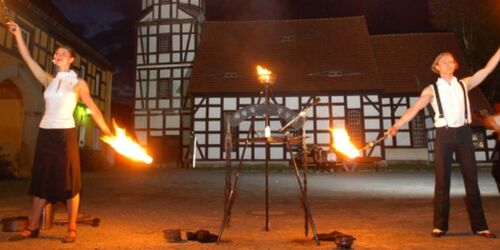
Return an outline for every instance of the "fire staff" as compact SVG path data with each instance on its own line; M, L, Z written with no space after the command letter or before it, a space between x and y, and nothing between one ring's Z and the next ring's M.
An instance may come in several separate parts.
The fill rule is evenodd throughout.
M435 155L435 181L434 204L434 228L431 236L440 237L445 235L448 229L450 197L450 181L452 158L454 152L460 165L464 181L466 193L466 203L472 230L474 234L489 238L497 238L488 228L484 213L478 184L477 171L470 127L471 115L468 91L477 86L495 69L500 60L500 47L489 60L485 67L479 70L469 77L458 80L454 75L458 65L453 55L448 52L443 52L436 57L431 67L432 71L439 75L436 82L426 87L422 92L420 97L387 132L393 137L401 127L412 119L423 108L430 102L435 113L434 124L436 128Z
M22 37L20 27L10 20L7 24L9 32L13 34L17 43L20 54L35 77L44 87L45 110L40 125L36 146L29 194L33 196L31 213L29 225L21 233L10 238L11 241L21 240L29 238L36 238L39 234L39 223L42 210L47 201L53 203L60 201L66 202L69 217L68 230L62 242L71 243L76 240L76 225L80 198L81 182L78 147L73 113L79 99L91 110L91 116L103 133L107 135L111 133L103 118L102 114L91 98L87 83L82 79L78 78L75 72L69 69L75 58L73 50L65 46L58 47L53 56L53 62L58 71L56 76L44 71L41 67L31 56Z

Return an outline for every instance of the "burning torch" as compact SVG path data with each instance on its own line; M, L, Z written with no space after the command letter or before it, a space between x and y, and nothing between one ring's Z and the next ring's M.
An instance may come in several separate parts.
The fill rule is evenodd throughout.
M3 18L5 23L9 22L10 20L10 16L9 18L10 12L10 11L6 4L4 0L1 0L2 7L3 11ZM15 31L15 28L12 30Z
M377 144L380 143L385 140L391 136L389 133L385 133L382 137L377 138L377 139L372 141L368 143L363 147L360 149L359 150L359 151L363 151L367 149L371 148Z
M334 142L333 146L335 150L347 156L348 158L353 159L360 156L361 152L372 147L390 137L390 133L386 133L381 137L368 143L363 147L359 149L351 142L348 134L345 129L330 129L334 139Z

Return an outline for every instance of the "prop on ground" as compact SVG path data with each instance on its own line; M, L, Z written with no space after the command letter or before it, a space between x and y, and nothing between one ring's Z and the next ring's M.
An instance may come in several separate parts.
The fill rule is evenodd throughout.
M349 235L337 231L333 231L330 233L322 234L318 234L318 239L321 241L334 241L337 246L337 248L342 249L351 249L351 247L355 239L353 236Z

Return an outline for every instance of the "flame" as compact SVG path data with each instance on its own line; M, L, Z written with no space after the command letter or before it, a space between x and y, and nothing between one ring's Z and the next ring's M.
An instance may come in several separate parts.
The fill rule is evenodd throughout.
M141 161L148 164L152 163L153 160L151 156L148 155L144 148L143 148L137 143L128 136L124 128L120 128L113 119L113 124L116 134L111 136L105 135L100 138L116 150L115 151L123 155L132 160L137 161Z
M330 129L331 134L332 133L334 141L333 146L337 151L343 154L352 159L361 155L359 151L351 142L349 136L346 131L345 129Z
M272 79L272 72L269 70L265 68L260 66L261 65L257 65L257 72L259 79L260 82L265 83L270 83Z

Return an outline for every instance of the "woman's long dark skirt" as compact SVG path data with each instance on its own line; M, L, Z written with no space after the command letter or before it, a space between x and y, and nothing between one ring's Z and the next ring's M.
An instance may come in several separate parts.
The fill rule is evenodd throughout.
M79 155L76 128L62 129L46 129L40 128L36 146L32 172L31 184L29 190L30 195L46 199L52 203L60 201L65 201L73 197L81 191L81 179Z

